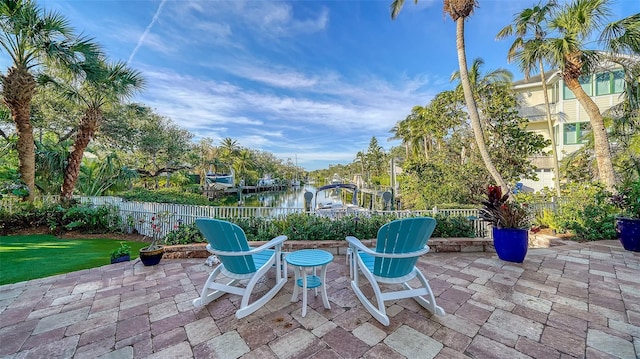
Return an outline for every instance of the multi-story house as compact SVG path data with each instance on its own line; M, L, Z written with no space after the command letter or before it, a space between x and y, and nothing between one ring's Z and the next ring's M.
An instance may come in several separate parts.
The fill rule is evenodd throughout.
M561 160L581 147L585 141L584 137L590 130L589 116L577 100L573 92L566 87L559 71L551 71L544 74L547 84L551 115L558 159ZM584 76L580 81L585 92L592 97L602 113L623 100L625 83L623 70L619 65L602 66L602 68L591 75ZM524 80L514 82L513 86L521 102L519 111L520 115L529 119L528 129L540 134L549 140L543 89L540 74ZM537 157L532 159L533 163L537 168L538 181L522 180L523 190L528 191L538 191L546 187L554 189L554 174L553 158L550 152L551 146L544 150L550 155Z

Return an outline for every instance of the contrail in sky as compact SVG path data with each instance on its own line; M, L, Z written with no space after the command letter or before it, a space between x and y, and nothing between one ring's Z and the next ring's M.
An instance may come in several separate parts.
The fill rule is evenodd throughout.
M146 28L145 30L139 39L137 44L133 51L132 52L127 62L127 65L129 65L136 54L138 50L144 42L145 39L148 34L157 20L161 12L164 5L167 0L162 0L150 23Z

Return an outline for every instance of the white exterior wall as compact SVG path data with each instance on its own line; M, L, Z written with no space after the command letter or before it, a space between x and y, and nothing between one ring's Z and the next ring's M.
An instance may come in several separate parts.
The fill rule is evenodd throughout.
M549 99L551 103L551 112L554 129L558 131L556 138L557 151L559 160L574 152L584 145L580 144L564 145L564 124L586 122L590 121L588 114L576 99L564 99L564 81L556 75L548 86ZM528 117L530 121L529 130L542 134L547 138L544 98L542 88L542 84L539 82L526 85L517 85L515 89L521 101L521 107L520 112L521 116ZM553 179L555 175L553 171L552 161L547 162L552 164L545 168L539 167L537 173L539 181L523 180L521 181L527 190L539 191L545 187L551 188L555 187ZM592 94L592 98L602 112L623 101L623 94L618 93L596 96ZM545 149L546 153L551 150L550 146ZM610 71L618 70L618 67ZM595 87L593 93L595 94Z

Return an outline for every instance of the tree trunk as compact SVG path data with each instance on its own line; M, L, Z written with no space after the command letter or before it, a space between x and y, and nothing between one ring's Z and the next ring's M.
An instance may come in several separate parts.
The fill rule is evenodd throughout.
M26 68L18 68L12 67L8 69L7 76L2 76L2 95L3 101L9 109L16 126L16 132L18 137L17 148L21 180L28 186L29 194L25 199L29 201L33 201L35 194L35 145L34 141L33 128L30 122L30 104L35 92L36 84L35 80Z
M68 162L65 170L63 183L61 189L61 201L66 202L70 201L72 198L75 185L77 181L84 152L95 132L98 126L98 120L102 114L97 110L88 110L81 120L76 137L74 142L73 149L69 155Z
M484 163L491 176L502 189L503 193L509 193L509 189L502 177L495 167L490 157L485 143L480 119L475 100L473 96L469 80L465 50L464 35L464 25L465 17L459 17L456 21L457 30L456 35L456 41L460 75L460 79L464 94L465 100L476 142Z
M552 146L553 161L555 177L554 178L554 183L556 190L556 194L559 198L561 196L560 181L560 174L556 143L551 116L550 105L548 95L548 91L544 72L544 68L542 59L539 60L540 71L545 103L546 109L546 114L547 124Z
M428 145L427 136L422 136L424 151L425 156L425 160L429 160L429 154Z
M564 76L565 83L570 90L575 94L577 100L583 107L589 116L592 131L594 139L594 150L600 179L605 185L608 190L614 191L616 182L615 174L611 157L610 145L602 116L598 107L592 99L582 88L577 78L572 78Z

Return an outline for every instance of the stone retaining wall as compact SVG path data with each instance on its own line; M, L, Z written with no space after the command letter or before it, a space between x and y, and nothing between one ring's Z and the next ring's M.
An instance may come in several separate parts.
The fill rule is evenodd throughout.
M493 245L492 239L486 238L431 238L428 243L432 252L480 252L495 251ZM291 252L302 249L321 249L326 250L336 255L344 255L347 251L347 245L346 241L285 241L283 245L283 250L287 252ZM167 259L186 258L207 258L210 254L207 252L205 243L197 243L199 244L164 246L165 252L163 258ZM363 240L362 243L369 247L375 246L375 240ZM252 245L259 246L268 242L259 241L261 242L251 242Z

